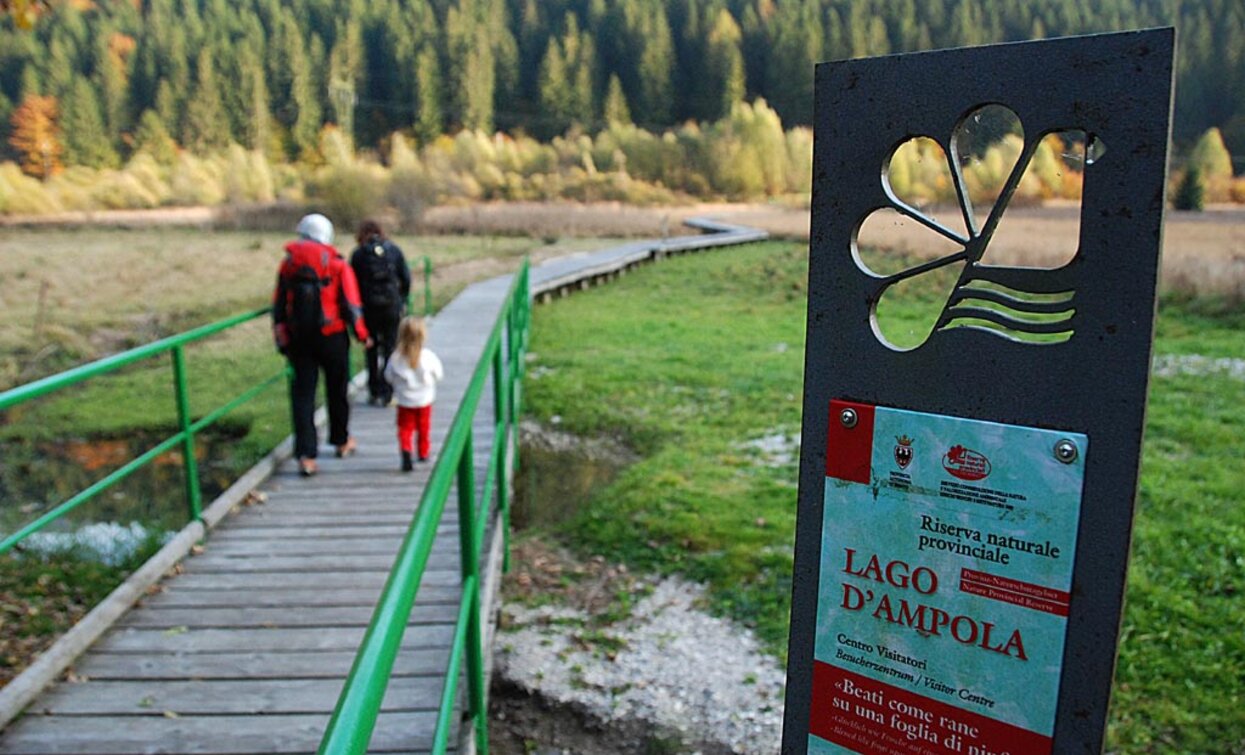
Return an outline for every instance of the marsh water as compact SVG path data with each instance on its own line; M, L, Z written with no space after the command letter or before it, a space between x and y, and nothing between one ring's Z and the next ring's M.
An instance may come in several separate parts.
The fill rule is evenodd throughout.
M520 464L515 479L515 497L511 511L511 525L517 529L553 527L569 519L581 509L595 492L612 482L623 469L635 460L635 454L616 440L601 438L588 439L526 421L520 425Z
M167 436L138 432L125 437L83 438L58 441L7 441L0 444L0 530L11 533L85 489L161 442ZM177 530L188 521L183 457L180 448L162 454L120 482L103 491L49 526L49 531L67 532L98 522L141 523L150 530ZM196 435L196 455L203 501L208 503L233 481L241 461L234 458L233 437L211 433Z

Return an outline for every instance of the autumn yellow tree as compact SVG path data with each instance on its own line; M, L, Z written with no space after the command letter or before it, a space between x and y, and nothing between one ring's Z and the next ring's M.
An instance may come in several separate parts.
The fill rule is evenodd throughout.
M0 14L11 14L19 28L30 29L39 13L46 9L48 5L47 0L0 0Z
M61 158L63 151L57 119L58 115L58 103L56 98L51 96L28 95L14 112L11 118L12 132L9 143L21 156L22 170L29 175L40 178L46 178L62 170Z

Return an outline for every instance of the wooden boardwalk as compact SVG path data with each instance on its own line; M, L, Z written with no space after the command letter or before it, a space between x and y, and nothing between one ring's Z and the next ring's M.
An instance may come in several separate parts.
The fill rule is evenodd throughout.
M0 753L313 753L318 745L432 465L420 464L414 474L399 473L393 411L354 403L350 428L361 446L357 455L341 461L322 451L320 475L301 480L288 460L261 488L267 500L241 507L212 530L203 547L156 587L74 665L73 673L48 688L0 738ZM460 595L457 514L451 495L371 742L373 752L427 752L431 741ZM508 276L470 286L434 319L429 342L445 364L446 373L433 414L434 455L440 447L510 284ZM759 238L754 231L710 226L719 234L636 244L552 261L532 270L533 295L547 296L620 274L627 267L663 254ZM482 485L492 431L491 387L486 387L475 420L476 485ZM493 527L483 552L482 592L489 606L496 593L500 537Z

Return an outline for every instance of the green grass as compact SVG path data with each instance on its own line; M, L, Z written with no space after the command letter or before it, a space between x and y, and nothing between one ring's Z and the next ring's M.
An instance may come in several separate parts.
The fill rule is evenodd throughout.
M11 555L0 557L0 686L22 671L38 653L50 646L60 634L82 617L160 548L156 538L150 538L122 562L115 565L100 564L96 559L71 550L42 557L16 558Z
M535 368L527 386L526 409L544 423L558 415L561 428L585 435L606 434L621 437L644 457L591 497L579 515L557 529L558 536L586 554L601 554L656 573L680 573L709 585L713 609L754 628L775 654L785 654L796 499L796 464L766 465L744 443L766 435L799 433L806 274L804 246L770 243L663 262L607 286L536 309L532 347ZM1241 669L1245 667L1245 512L1239 501L1245 477L1245 382L1220 375L1153 379L1126 607L1108 746L1122 752L1225 752L1245 748ZM1245 317L1209 302L1165 301L1160 319L1155 352L1245 358ZM927 302L889 302L899 323L907 317L915 331L928 319Z

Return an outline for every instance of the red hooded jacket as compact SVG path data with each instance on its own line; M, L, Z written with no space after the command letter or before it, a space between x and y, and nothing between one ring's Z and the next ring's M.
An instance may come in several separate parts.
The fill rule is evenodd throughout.
M352 324L358 341L367 341L369 335L362 313L359 289L352 269L333 247L308 239L289 242L285 247L286 255L280 266L273 301L274 338L278 347L283 349L288 345L290 335L287 321L293 293L286 284L302 265L309 265L321 279L328 279L328 284L321 287L320 293L324 322L320 332L326 336L346 330Z

